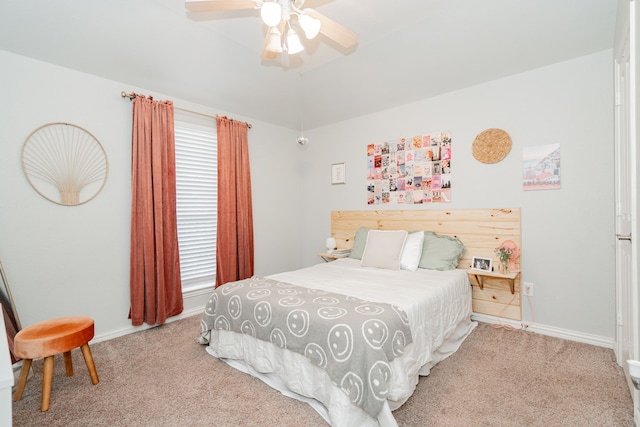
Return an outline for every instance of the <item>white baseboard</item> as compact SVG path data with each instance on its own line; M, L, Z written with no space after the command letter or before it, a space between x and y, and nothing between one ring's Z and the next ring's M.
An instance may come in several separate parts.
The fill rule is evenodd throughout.
M167 319L167 323L193 316L203 312L206 303L212 292L212 288L205 288L183 294L184 304L184 309L182 313L176 316ZM156 327L159 325L145 325L139 326L130 326L100 334L95 336L91 342L93 344L123 336L136 332Z
M540 324L530 324L527 322L501 318L489 315L472 313L472 319L482 322L493 324L504 324L512 327L516 329L520 329L524 326L527 331L564 339L614 349L614 340L610 338L564 329L554 327Z
M555 327L539 324L529 324L523 321L518 321L482 314L472 313L472 319L481 322L493 324L504 324L512 327L515 329L521 329L525 324L527 331L569 340L614 349L614 343L613 339ZM206 302L211 294L212 290L208 288L186 293L184 295L184 302L185 310L179 315L166 320L168 323L174 321L193 316L203 312ZM91 342L94 343L105 341L132 333L158 326L143 325L141 326L130 326L98 335L97 334Z

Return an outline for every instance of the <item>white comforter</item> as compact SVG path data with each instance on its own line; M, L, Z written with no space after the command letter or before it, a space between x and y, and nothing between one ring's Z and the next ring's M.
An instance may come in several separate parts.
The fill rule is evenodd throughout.
M438 271L419 269L413 272L404 270L398 271L361 267L359 260L345 258L299 270L268 276L270 278L306 287L323 289L356 297L366 300L393 304L402 307L408 315L414 342L407 347L403 356L395 359L392 364L393 380L388 400L376 420L349 402L348 396L331 382L326 372L308 362L304 356L280 348L270 343L257 340L247 335L224 331L212 330L209 339L208 352L235 367L262 379L273 387L292 397L307 401L333 426L397 426L391 411L402 405L412 394L418 381L418 375L427 375L431 367L455 351L476 325L471 320L471 289L466 270Z

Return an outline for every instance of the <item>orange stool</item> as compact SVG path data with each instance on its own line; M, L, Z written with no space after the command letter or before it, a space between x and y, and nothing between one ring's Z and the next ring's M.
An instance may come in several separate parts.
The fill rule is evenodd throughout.
M27 327L19 331L14 338L14 353L23 360L19 378L14 395L13 401L20 401L23 393L33 359L44 358L44 366L42 384L41 411L47 411L49 407L53 372L54 356L63 352L67 376L73 376L71 350L75 348L80 347L93 384L97 384L99 380L91 352L88 343L94 336L94 322L92 318L84 316L70 316L44 321Z

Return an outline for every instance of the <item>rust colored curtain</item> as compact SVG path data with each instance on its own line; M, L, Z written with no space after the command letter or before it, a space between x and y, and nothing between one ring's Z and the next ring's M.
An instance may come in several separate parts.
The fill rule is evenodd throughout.
M183 307L177 233L176 206L174 119L173 103L169 101L156 101L138 96L133 101L132 162L132 206L131 229L130 278L131 308L129 316L134 326L144 323L151 325L164 323L166 319L182 312Z
M254 269L254 254L252 202L247 123L236 121L223 117L217 116L218 176L218 209L217 230L216 287L231 281L241 280L252 276Z

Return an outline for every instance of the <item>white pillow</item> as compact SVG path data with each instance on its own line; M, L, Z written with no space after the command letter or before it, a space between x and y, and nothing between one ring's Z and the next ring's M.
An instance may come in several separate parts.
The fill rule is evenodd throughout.
M369 230L366 243L361 262L361 265L365 267L372 267L396 270L400 270L400 258L405 241L407 237L407 231L399 230Z
M424 234L423 230L418 232L413 232L408 234L401 254L400 263L400 268L406 270L415 271L417 270L421 259L424 240Z

